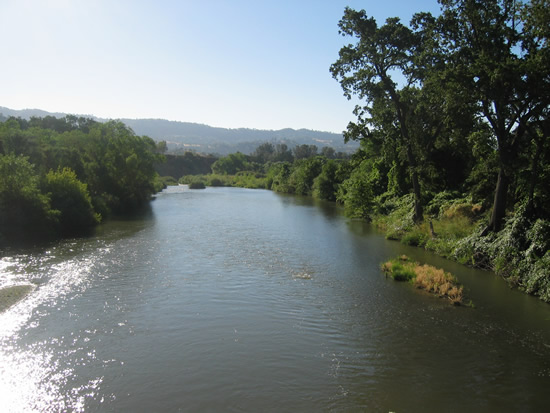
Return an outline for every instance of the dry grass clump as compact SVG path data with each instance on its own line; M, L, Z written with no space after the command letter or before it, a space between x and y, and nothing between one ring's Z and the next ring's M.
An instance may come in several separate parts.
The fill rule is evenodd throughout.
M480 215L482 211L482 207L480 204L464 203L459 203L448 206L444 211L441 217L449 219L460 217L465 217L471 220L476 219Z
M387 275L392 273L393 264L392 261L388 261L384 263L383 263L381 267L382 271Z
M413 283L416 287L431 292L440 296L449 298L453 304L460 304L463 299L463 287L458 285L457 282L456 277L442 270L426 264L422 265L417 265L414 270L416 275Z
M458 284L457 279L453 275L435 267L426 264L422 265L418 263L411 261L406 256L402 256L396 259L388 261L382 264L382 269L386 275L390 276L397 281L411 281L415 287L422 289L442 297L446 297L455 305L461 304L463 300L463 287Z

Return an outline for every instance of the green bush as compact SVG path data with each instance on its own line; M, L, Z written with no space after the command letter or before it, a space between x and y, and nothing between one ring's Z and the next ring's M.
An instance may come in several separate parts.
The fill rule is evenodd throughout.
M178 185L178 182L174 177L170 176L162 176L157 177L157 179L161 184L163 188L166 188L168 186L173 186Z
M268 170L267 176L267 180L266 184L268 189L271 189L277 192L286 193L294 193L294 188L289 182L289 178L291 174L292 170L292 164L289 162L278 162L271 165Z
M220 187L225 186L221 179L217 177L214 177L209 180L209 186L218 187Z
M314 157L316 158L302 159L295 161L290 175L288 181L290 187L293 188L293 193L300 195L311 195L312 193L314 179L320 174L325 160L323 157Z
M321 173L314 179L313 186L313 196L319 199L334 201L336 200L336 194L339 182L337 177L338 165L334 160L328 160L322 167Z
M250 161L250 157L239 152L231 154L221 158L212 164L212 171L217 174L226 175L233 175L240 171L251 170L252 166Z
M402 236L401 241L404 245L419 246L423 246L427 243L428 235L423 231L422 227L417 226L413 228L412 227L411 231L407 232Z
M425 212L426 213L434 217L438 217L447 206L456 200L461 198L461 194L455 191L443 191L434 195L430 202L426 205Z
M50 171L45 178L45 189L50 194L51 200L51 206L56 210L60 211L59 224L59 229L63 235L74 234L79 234L87 231L99 223L101 219L100 215L95 212L87 189L87 185L78 180L74 171L68 168L65 168L56 172Z
M377 215L373 218L373 222L380 228L386 231L386 237L389 239L401 239L405 233L409 231L415 226L413 217L414 195L412 194L408 194L401 197L380 198L384 200L384 209L389 212L385 215Z
M11 155L0 155L0 242L21 241L38 238L48 238L53 237L60 213L51 207L49 196L41 192L39 184L39 177L26 157Z
M205 182L197 181L196 181L189 184L189 186L190 189L205 189L206 187L204 183Z
M259 189L263 189L267 188L267 179L262 173L250 171L241 171L232 177L232 186L247 188Z

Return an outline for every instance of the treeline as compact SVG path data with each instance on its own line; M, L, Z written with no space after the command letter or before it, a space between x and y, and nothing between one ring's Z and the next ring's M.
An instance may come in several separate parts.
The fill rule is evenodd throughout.
M468 214L482 216L479 226L447 249L446 254L469 264L491 268L524 290L550 301L550 104L550 2L546 0L440 0L441 14L436 17L428 13L418 12L407 25L392 17L381 26L364 12L347 8L339 24L340 32L354 43L342 48L330 71L340 83L346 97L357 96L361 102L355 109L356 120L348 125L345 138L361 141L362 150L347 185L347 199L354 199L362 214L391 213L390 197L410 194L412 221L420 227L426 216L448 212L453 199L462 199L454 205L469 204ZM428 245L429 241L415 237L418 244Z
M179 182L190 185L194 188L200 188L206 186L236 186L269 189L281 192L303 195L313 195L313 180L323 171L330 174L332 170L339 167L338 165L348 165L349 155L341 152L336 152L332 147L323 147L320 151L316 145L298 145L290 150L286 144L273 144L268 142L259 145L250 156L239 152L218 158L211 166L211 174L190 174L182 177ZM316 196L333 201L337 200L332 191L322 185L315 192ZM329 185L337 185L333 183Z
M134 211L150 199L162 187L153 166L163 157L158 153L156 143L150 138L137 136L121 122L111 121L103 124L87 118L71 116L60 118L48 116L43 118L34 117L29 120L10 118L0 123L0 244L84 234L110 214L122 214Z
M219 158L213 155L205 155L191 151L187 151L179 155L164 153L165 162L155 163L155 169L161 177L167 176L172 177L177 180L178 179L185 175L194 175L207 174L211 172L211 165ZM157 146L163 146L163 141L157 143Z
M550 2L546 0L440 0L441 14L437 17L422 12L415 15L408 25L393 17L380 25L365 12L347 8L339 24L341 34L350 37L351 44L342 48L330 70L348 98L357 97L361 103L355 107L356 120L349 123L344 135L346 140L358 140L362 148L349 160L341 161L319 156L290 161L273 160L263 165L264 186L277 191L311 195L342 203L349 215L374 220L387 231L388 237L424 247L467 264L496 271L514 285L550 303L550 41ZM246 159L238 154L217 163L236 165L242 175ZM217 171L232 173L225 166Z

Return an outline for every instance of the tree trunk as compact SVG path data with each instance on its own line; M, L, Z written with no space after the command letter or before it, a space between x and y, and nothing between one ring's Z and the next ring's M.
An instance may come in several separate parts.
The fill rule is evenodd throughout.
M421 198L421 193L419 181L418 176L416 169L416 164L414 156L409 142L407 146L407 155L409 164L411 179L413 187L414 199L414 212L413 219L415 223L421 222L423 219L423 210Z
M538 178L538 166L540 158L541 153L543 149L543 144L542 140L537 140L537 145L535 154L532 162L531 169L531 176L528 197L527 211L532 211L534 207L534 195L537 184Z
M501 128L497 134L499 163L499 172L494 195L493 207L489 223L482 233L482 235L486 235L490 232L498 232L501 228L506 212L508 191L511 180L509 171L513 172L512 168L518 155L514 150L512 137L505 131Z
M406 109L403 105L398 94L387 77L385 76L381 76L394 103L396 108L396 114L400 125L401 139L403 144L406 145L407 159L409 166L411 182L413 186L414 200L414 212L413 219L415 223L421 222L423 219L423 210L421 198L421 191L418 177L416 160L412 148L412 144L407 123Z
M497 181L494 198L492 214L491 215L490 221L487 227L483 232L484 235L491 231L497 232L501 229L502 223L505 216L506 208L506 201L510 179L505 170L505 166L501 164Z

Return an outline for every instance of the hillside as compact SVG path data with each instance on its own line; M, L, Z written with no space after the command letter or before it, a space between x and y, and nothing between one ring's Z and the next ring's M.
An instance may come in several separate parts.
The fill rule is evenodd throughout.
M188 122L172 121L161 119L119 119L133 129L137 135L146 135L157 141L166 140L170 151L179 152L189 149L205 153L214 153L224 155L239 151L246 154L250 153L263 142L286 143L289 148L302 144L315 145L319 147L329 146L338 151L350 153L354 152L358 146L354 141L345 145L342 134L302 129L261 130L244 128L234 129L223 128ZM0 118L12 116L28 119L33 116L43 117L45 116L64 117L66 113L52 113L37 109L14 110L0 106ZM107 121L92 115L76 115L92 118L99 121Z

